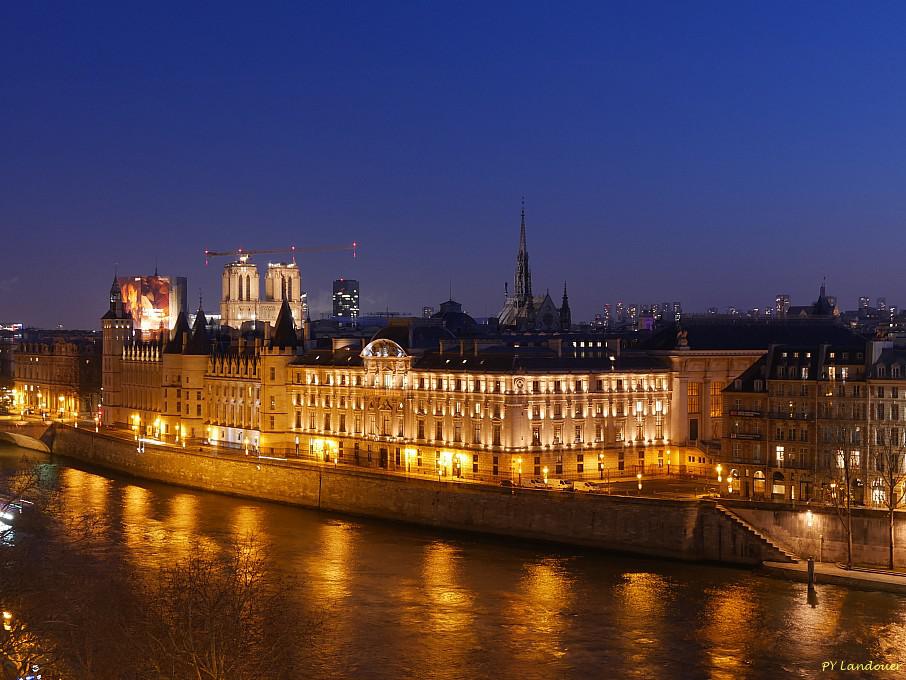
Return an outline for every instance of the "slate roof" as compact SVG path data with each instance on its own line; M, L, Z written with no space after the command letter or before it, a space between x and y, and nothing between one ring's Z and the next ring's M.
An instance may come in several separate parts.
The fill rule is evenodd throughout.
M186 316L184 312L180 311L173 328L171 332L171 338L164 348L164 352L173 354L182 353L185 343L191 335L191 329L188 324Z
M687 323L671 324L656 332L647 340L639 344L638 350L677 350L677 332L681 329L687 332L688 349L693 350L766 350L773 344L812 346L826 343L833 344L863 344L864 338L831 320L789 320L769 322L756 322L748 320L732 321L721 320L712 322L695 320Z
M211 351L211 343L207 334L206 321L206 315L200 307L197 312L191 337L185 347L184 354L191 355L208 355Z
M415 350L438 347L440 340L455 342L457 337L444 327L436 325L410 324L392 324L383 328L374 335L372 340L387 339L395 342L410 353Z
M270 343L271 348L278 347L281 349L296 348L298 344L298 338L296 334L292 313L287 300L283 299L275 324L274 329Z

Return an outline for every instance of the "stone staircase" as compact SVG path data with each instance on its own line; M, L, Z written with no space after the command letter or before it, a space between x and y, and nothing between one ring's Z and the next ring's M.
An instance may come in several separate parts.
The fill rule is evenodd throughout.
M752 536L763 545L770 561L778 562L795 563L799 561L796 555L780 546L774 541L752 525L719 503L715 503L715 509L721 513L743 530Z

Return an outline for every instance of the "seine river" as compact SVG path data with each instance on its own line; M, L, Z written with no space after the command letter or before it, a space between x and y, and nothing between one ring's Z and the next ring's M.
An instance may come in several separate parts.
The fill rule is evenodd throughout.
M188 555L200 547L217 548L252 533L274 545L273 561L292 576L307 607L326 616L325 629L314 644L319 676L326 678L670 678L716 678L835 677L821 672L822 660L906 662L906 597L820 586L817 606L808 604L805 585L768 578L747 570L630 557L571 548L443 532L250 501L132 479L58 462L57 477L68 506L105 515L101 539L135 566L150 568ZM22 449L0 448L0 472L21 465Z

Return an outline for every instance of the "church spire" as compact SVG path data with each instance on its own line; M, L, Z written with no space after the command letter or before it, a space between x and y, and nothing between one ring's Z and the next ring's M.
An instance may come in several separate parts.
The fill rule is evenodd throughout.
M110 318L119 319L126 318L122 296L122 290L115 272L110 290L109 299L109 311L105 314L104 318Z
M517 255L514 285L514 296L517 309L533 309L533 303L531 283L531 274L529 266L529 259L526 242L525 211L524 196L522 202L519 247Z
M560 320L561 330L566 331L570 330L571 326L571 312L568 301L567 286L566 281L564 281L564 285L562 301L560 312Z

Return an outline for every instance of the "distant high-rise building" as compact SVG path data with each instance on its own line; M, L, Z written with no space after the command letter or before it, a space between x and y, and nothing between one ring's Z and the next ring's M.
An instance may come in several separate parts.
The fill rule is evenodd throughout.
M422 318L428 319L433 316L435 312L435 308L432 306L424 306L422 309Z
M609 328L612 324L612 318L611 305L608 303L603 306L602 320L604 327Z
M333 282L333 315L336 317L347 317L355 319L359 316L360 306L359 282L356 280L339 278Z
M623 301L617 301L615 308L615 312L616 322L619 323L625 321L625 309Z
M673 304L673 315L674 321L678 323L681 319L682 315L682 306L680 302L676 301Z
M878 297L877 300L877 308L879 312L884 312L887 308L887 303L885 297Z
M709 307L707 310L707 314L712 316L716 316L719 312L717 307Z
M859 312L866 311L870 308L870 296L861 296L859 299Z
M791 303L791 298L789 294L778 294L775 296L774 309L774 315L778 318L783 318L787 316Z

